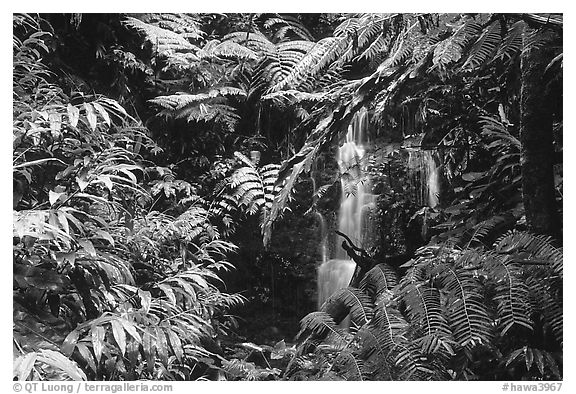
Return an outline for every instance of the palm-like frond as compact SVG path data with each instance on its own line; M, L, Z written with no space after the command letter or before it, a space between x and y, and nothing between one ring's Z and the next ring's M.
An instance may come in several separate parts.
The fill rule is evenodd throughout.
M369 297L365 293L358 289L351 287L338 290L325 302L327 303L335 301L342 303L349 311L351 317L351 321L360 326L365 324L372 319L374 310L373 304Z
M449 65L458 61L459 61L466 47L472 38L478 34L481 30L481 25L472 19L468 19L461 25L454 30L453 34L438 44L434 50L434 54L432 60L433 68L436 67L442 71Z
M244 206L249 214L264 213L265 218L271 207L274 197L278 190L275 184L278 174L279 166L275 164L269 164L259 168L256 167L246 158L250 166L245 166L238 169L234 172L230 178L230 186L232 190L231 197L235 200L237 207Z
M528 253L522 256L523 260L529 262L531 258L538 262L544 263L548 264L557 275L561 278L563 277L563 248L553 246L553 240L550 236L542 235L537 235L526 232L509 232L500 238L495 244L495 248L498 253L517 254Z
M360 381L365 380L366 373L363 361L355 357L353 353L349 350L345 350L340 352L334 361L332 368L336 370L344 379L349 380Z
M141 20L146 23L157 26L163 29L179 34L188 39L201 39L205 34L200 27L200 22L197 14L167 13L151 13L138 16Z
M368 271L362 279L359 287L374 299L385 290L392 290L398 283L398 277L395 271L386 263L380 263Z
M495 59L500 59L504 60L511 59L518 53L522 50L523 40L523 35L525 31L525 21L517 21L509 27L504 38L501 43L495 56Z
M301 320L300 325L301 328L299 332L296 337L301 337L302 333L309 332L323 337L331 333L336 333L337 329L336 324L333 319L328 313L321 311L312 312L307 315Z
M452 334L449 326L442 309L440 293L438 289L424 285L408 284L401 291L401 295L406 304L407 312L410 319L410 323L416 328L421 336L432 335L436 335L442 337L450 338Z
M433 272L442 287L447 293L447 303L448 321L456 341L463 347L472 348L478 345L489 344L493 336L492 329L492 320L489 315L483 295L483 289L481 284L474 274L472 269L462 266L462 262L470 263L468 257L459 258L459 262L454 267L447 264L439 264Z
M284 40L290 33L304 40L311 41L314 39L312 35L304 25L295 17L288 15L279 15L268 18L265 22L263 26L268 29L278 28L274 34L274 38L276 42Z
M143 34L152 46L153 50L161 55L168 56L174 52L184 52L186 51L194 53L200 49L191 43L185 38L182 35L170 30L147 23L132 17L127 17L123 24Z
M287 86L296 87L296 85L287 85L286 78L291 70L297 65L306 54L313 47L314 43L310 41L298 40L300 41L290 41L282 43L276 45L273 53L266 55L255 69L253 77L254 81L253 86L253 91L263 91L272 92L277 91Z
M227 40L223 41L217 40L209 40L196 55L201 59L232 59L239 60L256 61L260 56L253 50L237 42Z
M492 58L496 53L502 40L501 29L501 25L499 21L493 21L486 30L484 30L480 36L472 46L465 62L462 67L464 69L473 69L478 67Z
M519 265L493 255L485 259L483 263L483 267L489 274L495 285L496 296L494 298L497 302L497 309L499 320L499 326L502 335L512 328L516 326L522 327L531 331L533 328L533 322L531 318L531 311L529 299L529 289L522 277L522 270Z
M387 303L383 297L376 302L374 321L375 326L379 329L376 336L379 344L386 352L386 363L391 366L395 377L401 380L409 380L417 374L422 367L422 356L418 350L411 344L407 336L408 334L409 325L400 312Z

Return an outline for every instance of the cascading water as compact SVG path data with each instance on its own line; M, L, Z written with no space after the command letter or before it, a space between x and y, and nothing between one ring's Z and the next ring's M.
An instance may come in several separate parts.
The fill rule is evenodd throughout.
M433 208L439 204L440 186L440 168L437 166L433 150L427 150L412 148L408 148L408 169L413 183L416 189L416 201L419 206L427 206Z
M373 205L374 196L369 193L371 186L365 174L365 167L363 159L365 154L366 132L368 121L366 109L361 109L354 117L348 129L346 136L346 141L338 150L338 162L341 175L341 202L338 214L338 230L347 235L357 246L364 246L372 229L371 223L368 219L369 208ZM348 286L356 265L347 255L344 250L337 241L335 250L330 253L331 259L325 251L322 262L318 270L318 306L320 307L327 298L337 290ZM326 245L322 244L322 250L326 251Z

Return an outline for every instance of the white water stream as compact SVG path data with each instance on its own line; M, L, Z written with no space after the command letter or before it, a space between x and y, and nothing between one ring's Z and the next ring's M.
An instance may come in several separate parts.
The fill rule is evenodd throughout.
M366 131L368 123L367 111L362 108L354 117L347 131L345 143L338 150L338 162L341 175L341 202L338 214L338 230L347 235L357 246L365 247L366 235L372 231L367 215L374 201L374 196L369 193L371 187L369 179L365 175L366 166L364 158L366 147ZM352 276L356 265L347 255L345 251L341 246L342 238L338 237L335 243L335 250L328 254L325 243L321 246L323 259L322 263L318 269L318 307L320 307L329 296L339 289L347 287Z

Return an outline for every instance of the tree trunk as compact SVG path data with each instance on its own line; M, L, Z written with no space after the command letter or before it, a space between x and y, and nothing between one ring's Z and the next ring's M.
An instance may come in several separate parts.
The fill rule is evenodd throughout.
M547 97L545 71L546 67L554 57L553 48L525 50L521 56L521 104L520 137L521 145L522 191L527 223L530 230L536 233L546 234L558 237L560 233L560 224L558 212L556 205L553 168L554 162L553 127L553 108L548 104L552 101Z

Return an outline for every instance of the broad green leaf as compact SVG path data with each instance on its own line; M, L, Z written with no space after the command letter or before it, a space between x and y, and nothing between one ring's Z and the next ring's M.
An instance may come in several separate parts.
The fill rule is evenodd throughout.
M180 339L176 333L170 329L166 329L167 338L168 336L173 351L178 361L182 361L182 360L184 356L184 351L182 345L182 343Z
M97 362L101 362L100 361L105 344L104 341L105 335L105 331L104 327L100 326L94 326L91 330L91 338L94 352Z
M84 191L84 189L91 183L83 176L81 177L76 177L76 181L80 189L80 191Z
M89 103L84 103L84 107L86 112L87 119L90 127L94 132L96 130L97 122L97 117L93 106Z
M524 348L525 357L526 369L529 370L532 366L532 364L534 360L534 355L531 348L527 347Z
M35 363L36 362L37 354L36 352L32 352L22 356L14 363L14 367L13 376L16 376L19 381L26 380L30 374Z
M152 340L151 334L149 330L150 329L146 329L143 336L143 348L147 363L147 369L149 373L152 373L154 368L155 354L155 346Z
M115 244L112 236L111 236L109 232L100 229L96 231L96 235L100 238L107 240L111 245L113 248Z
M156 339L156 343L158 355L162 363L167 367L168 365L168 347L166 337L164 331L162 327L155 327Z
M111 320L111 325L114 337L118 345L122 355L124 355L126 351L126 333L123 326L121 322L117 320Z
M83 250L91 256L96 257L97 255L95 248L91 241L87 239L81 239L79 240L78 241L79 245L83 248Z
M60 138L61 134L61 123L62 125L61 115L57 113L52 113L49 115L50 129L51 133L54 138Z
M111 124L110 118L107 112L100 104L96 102L92 102L92 104L94 107L102 117L107 125L110 126Z
M72 354L79 338L79 331L77 330L72 330L66 337L61 346L61 352L69 358Z
M67 358L60 353L49 349L41 349L38 355L38 360L47 364L51 366L59 369L67 373L69 377L75 380L87 380L86 376L83 371L79 368L75 362Z
M169 300L172 304L176 304L176 298L174 292L171 287L165 284L159 283L158 286L165 294L168 298Z
M142 339L136 328L133 323L125 319L119 319L124 328L138 343L142 343Z
M113 189L113 183L109 176L103 175L101 175L96 178L96 180L102 182L111 192Z
M15 170L35 165L40 165L49 162L53 161L66 165L66 163L65 163L59 159L55 158L46 158L44 159L40 159L27 162L20 164L17 165L13 164L13 170Z
M67 217L65 213L59 210L56 211L56 216L61 229L67 234L70 235L70 232L69 225Z
M52 191L49 191L49 201L51 206L53 206L57 201L61 199L63 200L66 198L67 194L68 193L62 192L60 193Z
M79 120L79 116L80 112L78 108L68 103L67 108L69 122L72 127L76 127L78 123Z
M131 366L134 367L138 364L138 361L140 353L139 348L140 342L129 342L127 345L127 350L126 354Z
M61 265L67 263L73 265L74 265L76 258L76 252L68 252L70 253L64 252L55 252L56 262L57 260L58 265Z
M140 297L142 308L145 313L149 312L152 299L149 291L138 289L138 294Z
M84 359L92 371L95 373L97 372L97 367L92 353L88 347L84 344L83 343L79 343L78 345L77 343L77 348L81 357ZM87 380L86 378L83 380Z
M541 375L544 375L544 362L542 352L539 350L537 349L534 351L535 355L535 361L539 371Z

